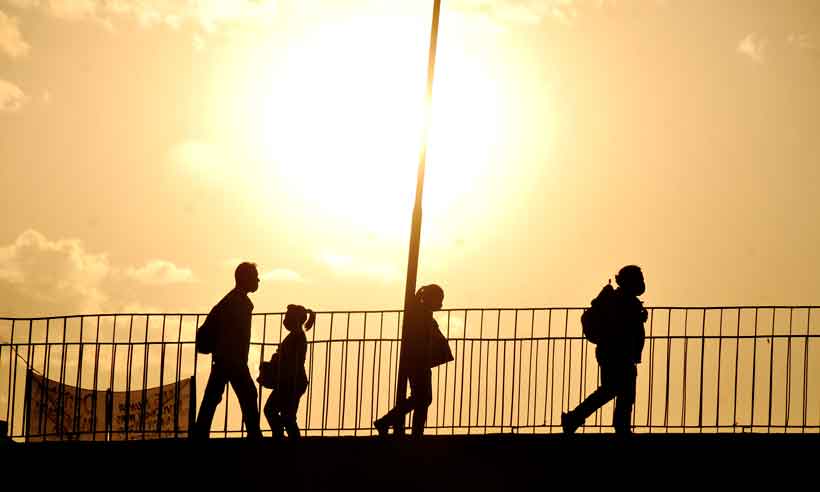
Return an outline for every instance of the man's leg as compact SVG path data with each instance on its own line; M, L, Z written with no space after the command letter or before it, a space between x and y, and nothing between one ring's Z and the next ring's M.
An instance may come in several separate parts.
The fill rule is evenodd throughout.
M208 381L204 393L197 418L194 427L193 437L200 438L208 438L216 408L221 401L225 386L227 382L227 376L222 367L217 364L212 363Z
M576 429L584 424L585 420L597 410L616 396L615 386L615 382L611 368L605 366L601 366L601 385L574 409L562 415L561 420L562 428L565 433L573 433Z
M631 416L636 394L636 381L637 371L635 365L630 365L619 369L619 378L614 412L613 415L613 426L617 434L631 434Z
M231 369L230 381L239 401L249 438L262 438L260 427L260 416L256 401L258 396L256 387L252 379L247 364L242 364Z

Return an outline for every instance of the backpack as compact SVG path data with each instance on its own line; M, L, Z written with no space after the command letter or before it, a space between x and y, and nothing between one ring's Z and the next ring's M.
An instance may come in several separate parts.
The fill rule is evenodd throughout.
M614 318L615 301L615 291L611 284L606 284L596 298L591 301L591 307L585 310L581 316L582 329L584 337L591 343L595 344L599 344L606 338L607 332L607 328L612 322Z
M216 346L216 342L218 326L219 323L215 320L214 309L207 316L204 322L196 331L195 341L196 351L202 354L212 354Z

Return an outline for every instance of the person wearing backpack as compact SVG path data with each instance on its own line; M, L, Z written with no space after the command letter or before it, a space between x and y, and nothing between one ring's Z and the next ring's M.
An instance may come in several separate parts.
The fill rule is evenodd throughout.
M192 434L194 438L208 439L212 422L216 408L221 401L225 386L229 381L237 396L249 438L261 438L259 411L257 405L257 391L247 366L250 341L253 304L248 297L248 293L255 292L259 285L258 269L254 263L242 262L235 270L235 287L220 300L207 316L206 320L197 332L196 340L197 352L212 353L211 370L202 401Z
M562 432L569 434L574 433L595 411L614 398L613 426L617 435L631 435L631 418L636 392L637 365L640 361L645 339L644 323L647 319L647 312L638 296L645 292L644 278L641 269L633 264L622 268L616 276L617 290L607 284L592 303L592 307L582 314L583 333L586 338L597 345L595 351L601 374L601 385L574 409L561 414Z
M403 428L405 415L413 410L412 429L412 437L419 437L423 435L429 406L432 402L432 368L454 360L446 338L442 335L432 313L441 309L443 303L444 293L442 288L434 283L419 289L416 294L414 305L407 311L404 326L404 334L401 349L401 359L408 377L411 393L410 397L400 402L384 416L374 421L374 426L380 436L387 436L390 427L394 427L394 433Z
M263 412L271 428L274 438L281 439L286 431L291 441L300 438L300 431L296 421L296 416L300 400L308 385L308 379L304 367L307 349L307 341L305 331L311 329L315 322L315 312L300 305L291 305L287 306L282 325L290 332L279 345L268 366L264 369L260 367L260 382L273 389L264 406ZM272 374L261 374L265 369Z

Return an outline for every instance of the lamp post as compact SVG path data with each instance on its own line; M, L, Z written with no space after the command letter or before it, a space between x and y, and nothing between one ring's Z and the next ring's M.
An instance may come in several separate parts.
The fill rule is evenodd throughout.
M421 229L422 211L422 202L426 161L426 157L431 119L433 85L440 10L441 0L435 0L434 5L429 49L425 109L418 169L415 202L413 210L408 258L408 262L404 306L404 323L407 319L406 314L414 302L416 286ZM397 385L396 404L406 400L407 384L408 379L403 362L403 356L400 354ZM404 347L406 330L403 323L402 328L402 347ZM403 425L395 429L397 433L404 431Z

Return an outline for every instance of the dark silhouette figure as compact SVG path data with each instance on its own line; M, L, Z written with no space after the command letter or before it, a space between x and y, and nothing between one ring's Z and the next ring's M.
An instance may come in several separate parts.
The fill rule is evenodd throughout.
M636 391L636 364L640 363L645 339L644 323L647 318L647 312L638 298L646 290L643 275L638 266L630 265L622 268L616 276L617 289L612 292L609 311L609 322L596 347L596 358L600 366L601 378L601 385L573 410L561 415L561 424L564 433L570 434L575 432L594 412L612 399L616 399L612 425L617 435L631 435L631 417Z
M211 370L195 425L193 436L197 438L208 438L216 407L221 401L225 386L229 381L238 398L249 438L261 438L259 411L257 405L257 391L247 365L251 331L251 325L253 305L247 294L256 291L259 285L258 271L255 264L243 262L235 270L236 285L209 313L206 323L213 323L214 343Z
M269 376L272 391L264 406L264 414L271 428L274 438L281 439L286 431L291 439L296 441L300 436L300 431L296 421L296 416L300 399L307 389L308 379L304 367L307 349L307 342L305 330L310 330L315 322L315 312L298 305L288 305L282 325L290 332L280 344L267 369L274 373Z
M408 377L411 393L409 398L400 402L384 416L374 421L374 425L380 436L386 436L391 426L395 429L403 429L405 415L412 410L413 414L412 425L412 435L419 438L423 433L429 406L432 402L432 391L431 368L453 360L453 357L446 339L441 333L432 313L442 308L444 293L442 288L434 283L423 287L416 294L414 305L406 312L406 316L401 354L402 363Z

